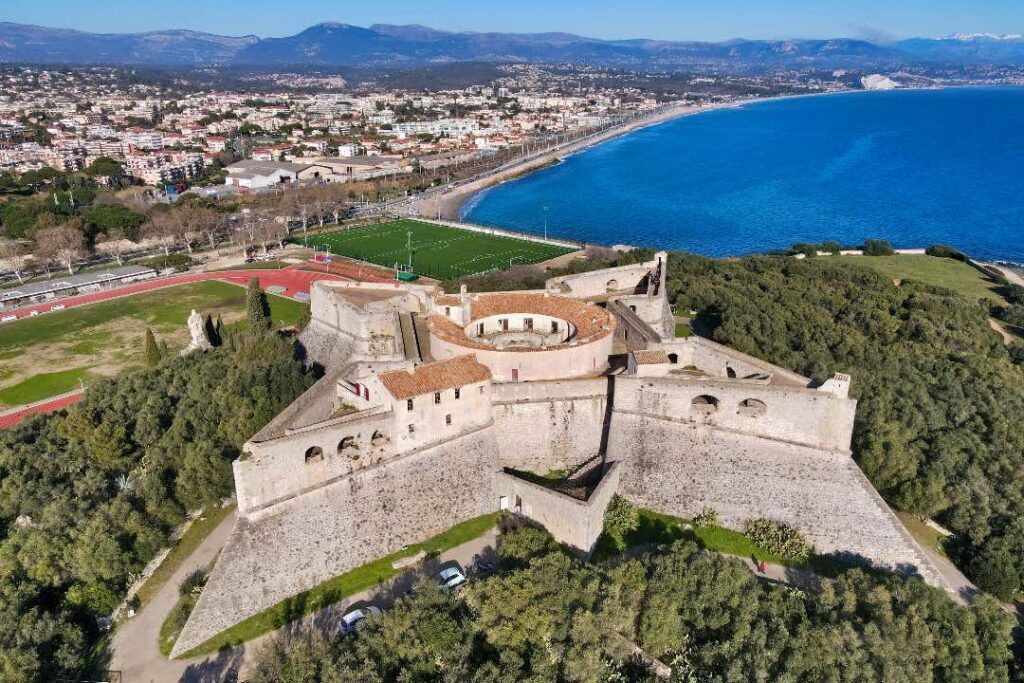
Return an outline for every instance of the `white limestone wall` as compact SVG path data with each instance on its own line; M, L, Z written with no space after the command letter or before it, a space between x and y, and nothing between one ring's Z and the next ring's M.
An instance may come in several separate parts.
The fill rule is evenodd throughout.
M602 427L607 407L607 378L495 384L492 405L501 466L543 474L556 470L570 470L600 452Z
M849 451L856 405L855 400L839 398L828 392L761 384L741 381L634 377L624 376L616 379L615 410L695 424L713 426L759 436L807 445L812 447ZM717 411L707 412L708 406L694 405L693 400L702 396L712 397L718 401ZM754 399L764 404L764 411L760 413L743 408L740 403L748 399Z
M563 543L585 554L590 554L602 532L604 513L619 484L620 467L613 463L605 473L599 485L587 501L578 500L536 484L505 473L499 473L495 482L498 495L505 498L508 505L527 518L543 526L559 543Z
M193 648L241 620L356 567L447 530L458 523L498 509L495 486L497 446L492 428L464 434L444 445L408 454L381 466L369 468L271 508L270 513L251 520L240 519L218 559L207 584L171 655L177 656Z
M695 516L705 506L716 508L724 525L740 530L747 519L768 518L798 527L820 552L838 554L851 561L916 572L935 585L946 587L940 573L898 520L848 455L723 431L704 425L669 421L642 415L614 412L608 454L624 467L619 492L638 505L683 518Z
M770 373L778 379L794 386L806 386L810 384L810 379L793 372L735 350L704 338L695 336L661 344L659 347L678 356L678 364L685 367L691 365L710 375L722 377L728 377L730 367L737 377L741 378L754 374Z
M585 298L603 295L609 291L626 290L633 290L657 265L656 261L646 263L636 264L578 274L555 277L546 281L546 290L555 293L565 294L578 298Z
M504 382L554 379L600 373L607 368L607 359L612 350L613 336L609 333L604 337L585 344L572 345L546 350L483 350L461 346L432 334L430 336L430 353L435 360L444 360L474 352L478 361L490 368L494 382Z
M491 408L492 385L487 381L461 386L457 400L454 388L438 392L440 402L435 402L434 392L412 397L412 410L408 410L408 403L406 399L392 401L393 428L395 445L401 451L422 447L427 444L448 439L464 430L483 427L492 421ZM448 425L447 417L452 419Z

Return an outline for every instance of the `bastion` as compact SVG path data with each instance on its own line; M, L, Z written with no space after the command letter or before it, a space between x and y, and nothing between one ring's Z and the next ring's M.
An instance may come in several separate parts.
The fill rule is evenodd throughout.
M652 510L686 518L714 506L725 525L740 529L747 519L766 517L798 527L819 551L868 565L917 574L930 583L952 590L927 554L908 533L854 463L849 450L857 403L849 395L852 377L837 374L823 384L699 337L677 339L667 295L667 256L663 251L648 262L554 278L541 291L448 294L430 285L316 282L311 289L312 320L301 337L309 361L326 369L322 379L248 441L234 466L238 521L171 655L179 656L240 621L345 572L477 516L502 509L541 524L559 540L586 556L597 540L605 507L615 493ZM552 491L531 480L555 470L594 480L581 498Z

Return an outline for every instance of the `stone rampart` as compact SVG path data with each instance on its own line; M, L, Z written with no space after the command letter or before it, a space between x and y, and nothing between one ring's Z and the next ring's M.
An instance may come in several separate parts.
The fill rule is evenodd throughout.
M356 567L437 534L463 521L498 509L495 486L497 445L492 427L456 437L443 445L407 454L383 465L360 470L331 484L273 506L267 514L254 520L240 520L220 555L207 584L171 655L177 656L248 617Z
M571 470L600 451L602 428L607 407L607 378L600 377L588 379L497 384L492 387L492 406L501 466L543 474L555 470Z
M918 573L933 584L945 587L944 578L874 490L849 455L734 433L699 424L670 421L645 415L614 412L610 431L608 455L623 465L619 491L636 504L668 514L689 519L707 505L717 510L724 525L740 530L747 519L768 518L792 525L802 531L819 552L840 554L849 560Z
M679 365L686 366L691 365L710 375L725 377L734 376L740 378L758 374L770 374L777 380L793 386L808 386L812 383L809 378L701 337L696 336L664 343L660 346L668 353L677 354Z
M606 469L599 484L585 502L505 472L498 473L496 486L500 501L510 509L542 525L557 541L568 545L584 554L589 554L593 549L603 529L603 521L605 510L618 487L621 468L617 463L611 463Z
M699 425L704 425L820 448L843 451L849 451L856 406L855 401L838 397L828 392L735 380L694 379L665 377L656 379L620 375L616 380L615 410Z

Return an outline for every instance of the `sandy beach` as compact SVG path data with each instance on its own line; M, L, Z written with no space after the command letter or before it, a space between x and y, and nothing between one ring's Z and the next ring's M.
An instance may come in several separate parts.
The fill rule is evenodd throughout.
M743 100L735 102L702 106L682 104L673 105L655 114L628 122L584 139L572 141L551 149L516 160L478 177L442 188L426 196L420 195L412 205L412 211L421 216L435 218L440 214L441 219L458 220L460 208L474 195L490 187L550 165L568 156L625 134L670 120L711 110L740 106L756 100Z

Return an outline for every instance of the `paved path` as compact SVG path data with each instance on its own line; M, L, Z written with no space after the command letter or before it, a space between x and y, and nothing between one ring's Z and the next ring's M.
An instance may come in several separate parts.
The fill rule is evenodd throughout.
M133 617L118 628L113 640L111 670L122 671L122 683L161 683L165 681L187 680L181 677L188 665L183 662L174 662L161 657L158 648L158 636L161 625L177 601L179 585L186 576L197 569L210 565L228 538L236 520L236 515L233 511L206 538L172 575L166 583L146 605ZM199 682L202 678L197 677L188 680Z
M230 672L239 672L243 681L262 646L275 635L297 633L311 629L329 632L338 629L341 616L353 606L370 602L384 610L421 578L435 575L440 567L456 563L464 568L472 565L475 555L493 561L496 536L495 528L475 539L449 550L417 567L399 574L390 580L319 611L278 630L259 637L243 645L203 657L184 660L168 660L159 654L158 641L160 626L176 602L178 584L193 570L210 564L229 536L236 519L234 512L211 533L157 594L138 614L119 628L113 641L113 656L111 669L122 673L122 683L213 683L225 680Z

